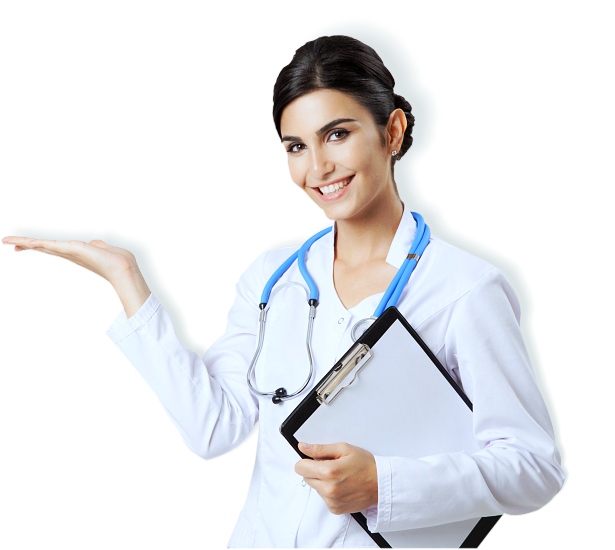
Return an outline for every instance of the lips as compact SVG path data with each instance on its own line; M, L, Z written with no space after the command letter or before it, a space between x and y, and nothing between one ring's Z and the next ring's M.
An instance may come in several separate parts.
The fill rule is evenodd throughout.
M334 194L344 190L346 188L338 189L337 191L333 191L333 192L326 195L322 192L322 188L325 187L329 187L329 185L342 184L343 182L347 188L351 183L355 176L354 174L351 176L349 176L345 179L324 185L321 187L317 187L318 190L322 196L326 197L330 195L334 195Z
M320 186L326 188L334 183L347 182L344 187L337 190L331 193L323 194L320 188L317 188L319 192L320 199L324 202L328 202L337 200L344 195L352 184L354 180L354 174L348 178L344 178L328 184L325 186Z

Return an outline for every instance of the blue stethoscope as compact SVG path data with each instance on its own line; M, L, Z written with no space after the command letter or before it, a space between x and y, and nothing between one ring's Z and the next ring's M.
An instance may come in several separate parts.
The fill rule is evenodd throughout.
M318 301L318 290L306 267L305 260L306 253L314 242L332 230L332 227L328 227L310 238L275 271L266 284L261 296L259 323L258 345L247 374L247 381L250 388L254 393L263 396L271 395L273 403L280 403L285 400L295 397L305 389L313 376L313 357L311 347L311 337L316 308ZM310 373L303 386L292 394L287 394L286 388L279 388L274 391L262 392L252 386L251 375L262 349L265 329L266 309L272 289L281 276L286 272L296 259L301 273L310 290L308 301L310 307L306 343L310 367ZM430 236L430 230L419 213L411 212L417 224L416 234L412 243L409 253L384 294L372 317L359 320L353 327L351 335L355 342L380 315L387 308L395 306L405 286L429 242Z

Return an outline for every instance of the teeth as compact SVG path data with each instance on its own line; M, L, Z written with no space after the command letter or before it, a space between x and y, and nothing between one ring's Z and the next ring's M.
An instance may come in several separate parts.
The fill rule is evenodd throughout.
M332 185L320 187L321 192L322 190L323 195L326 195L334 192L345 187L349 182L351 178L349 176L349 178L340 183L330 184Z

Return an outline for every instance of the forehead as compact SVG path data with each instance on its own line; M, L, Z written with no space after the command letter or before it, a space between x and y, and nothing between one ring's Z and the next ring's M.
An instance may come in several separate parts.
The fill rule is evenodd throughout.
M369 118L370 114L368 110L348 95L336 90L316 90L294 100L285 107L280 122L280 128L282 136L289 135L302 136L306 137L333 120L340 118L350 118L355 119L361 123L365 123Z

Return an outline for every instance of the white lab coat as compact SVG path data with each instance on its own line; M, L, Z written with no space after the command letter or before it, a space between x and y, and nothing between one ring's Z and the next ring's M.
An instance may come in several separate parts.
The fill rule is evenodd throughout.
M376 456L379 503L363 511L372 533L418 528L485 516L529 513L543 506L562 488L564 476L550 418L536 381L519 328L520 308L513 289L500 269L433 236L396 306L474 403L474 432L482 448L472 455L462 451L416 458ZM351 328L357 320L373 315L383 293L370 296L348 311L341 303L333 285L334 229L311 246L305 262L321 293L312 336L315 374L302 396L274 405L269 397L256 397L248 388L245 376L256 347L260 296L268 277L299 247L289 247L262 253L242 274L236 286L237 296L229 313L226 332L202 357L180 344L169 315L153 294L130 320L122 310L106 332L152 388L189 448L204 459L216 457L239 445L260 420L257 456L247 498L228 545L234 547L378 547L349 514L333 515L319 495L293 469L300 458L278 431L280 424L351 345ZM305 292L285 281L305 283L295 262L273 289L267 320L265 343L253 375L261 392L284 386L290 393L302 385L309 371L305 346L308 309ZM406 207L386 260L399 269L409 249L417 227Z

